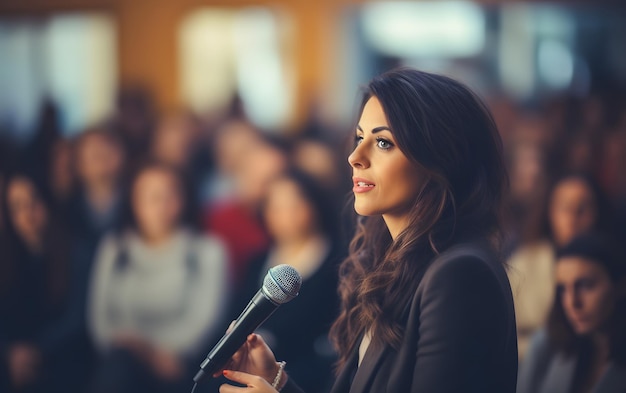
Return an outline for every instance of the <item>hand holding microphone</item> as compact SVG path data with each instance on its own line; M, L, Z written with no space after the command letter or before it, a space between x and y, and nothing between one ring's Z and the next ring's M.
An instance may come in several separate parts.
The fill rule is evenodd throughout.
M302 283L302 279L296 270L288 265L279 265L270 269L266 276L262 287L248 304L229 330L218 342L209 353L202 363L201 368L194 378L194 382L199 383L207 374L214 375L224 368L229 361L240 370L245 370L263 376L269 372L269 368L276 368L276 362L271 351L260 337L252 334L280 305L288 302L297 296ZM235 358L231 360L236 353Z

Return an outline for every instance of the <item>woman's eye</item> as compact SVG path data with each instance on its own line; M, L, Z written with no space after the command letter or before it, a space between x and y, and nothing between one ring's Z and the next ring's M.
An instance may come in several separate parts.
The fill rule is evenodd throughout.
M377 146L382 149L386 149L385 150L390 148L393 146L389 141L382 139L377 139Z
M359 145L362 142L363 138L362 136L356 135L354 141L355 139L355 145Z

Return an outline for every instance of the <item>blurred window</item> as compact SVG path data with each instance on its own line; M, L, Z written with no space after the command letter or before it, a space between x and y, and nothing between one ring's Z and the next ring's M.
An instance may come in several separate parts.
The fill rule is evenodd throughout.
M434 57L452 57L471 56L481 53L485 43L485 19L482 9L474 3L453 1L433 2L397 2L393 1L368 3L364 5L361 13L365 37L374 49L386 55L408 58L419 56Z
M2 56L0 63L0 126L13 131L23 138L29 135L35 125L40 105L44 97L52 99L60 111L61 129L67 134L75 133L89 125L102 120L112 110L117 78L117 65L115 41L116 27L110 15L98 13L73 13L69 14L59 14L43 19L0 20L0 52Z
M287 125L293 113L294 91L294 60L290 49L291 27L289 17L271 8L251 7L240 9L214 8L203 8L196 10L186 17L180 27L179 42L180 77L183 102L197 113L218 113L227 108L237 94L241 100L245 113L255 125L267 129L277 129Z
M375 75L396 66L407 66L450 76L465 83L481 95L504 94L518 103L531 107L547 97L568 94L580 97L588 95L592 89L613 88L620 83L626 85L626 14L623 7L600 4L561 4L546 2L505 2L494 4L466 1L379 1L348 5L343 9L342 18L336 27L338 38L332 43L337 66L335 83L329 96L340 98L328 101L322 110L331 114L346 126L353 121L355 92Z

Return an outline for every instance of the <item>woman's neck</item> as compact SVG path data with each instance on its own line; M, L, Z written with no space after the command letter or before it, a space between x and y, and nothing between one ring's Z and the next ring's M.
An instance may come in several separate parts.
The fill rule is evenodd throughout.
M396 240L400 233L405 230L408 226L408 216L406 215L397 216L388 214L384 214L383 218L393 240Z
M155 233L141 232L141 237L146 244L151 247L156 247L166 243L170 240L175 231L173 228L172 230L161 232Z

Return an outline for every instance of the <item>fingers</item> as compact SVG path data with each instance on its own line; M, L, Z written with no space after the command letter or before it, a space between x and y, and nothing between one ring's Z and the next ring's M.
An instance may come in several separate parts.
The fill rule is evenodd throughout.
M246 342L242 346L231 358L222 369L214 373L212 377L216 378L222 375L222 370L227 369L238 369L244 357L247 356L249 350L252 346L256 346L258 342L259 335L253 333L247 336ZM232 321L229 330L231 329L235 322L236 321Z
M251 392L277 392L266 380L259 376L237 371L228 370L224 370L223 375L230 380L247 386L243 388L238 388L231 385L225 384L220 387L220 393L235 393L244 391Z

